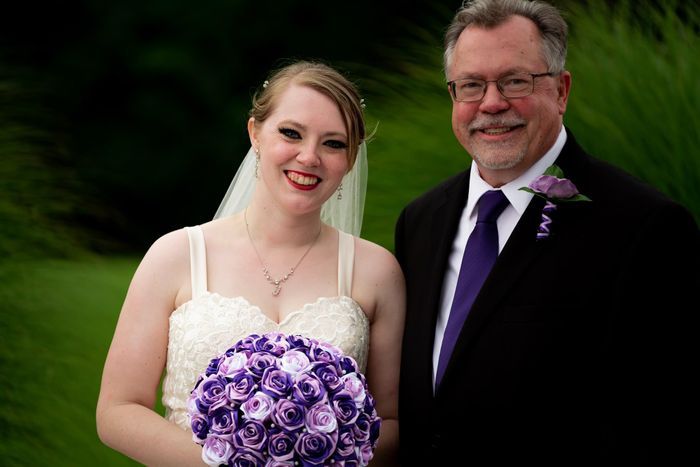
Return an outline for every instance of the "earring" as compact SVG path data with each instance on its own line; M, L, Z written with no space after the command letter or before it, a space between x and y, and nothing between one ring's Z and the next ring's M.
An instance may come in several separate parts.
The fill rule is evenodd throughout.
M342 181L341 183L337 189L337 200L342 200L342 192L343 188L342 185Z
M258 179L259 177L259 168L260 158L259 149L256 148L255 151L256 155L255 168L255 178Z

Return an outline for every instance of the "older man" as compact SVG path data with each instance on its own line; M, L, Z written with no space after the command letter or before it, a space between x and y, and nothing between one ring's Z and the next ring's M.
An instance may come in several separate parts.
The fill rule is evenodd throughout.
M698 228L688 211L622 171L585 154L563 123L573 76L565 69L567 26L556 8L543 2L518 0L476 0L462 6L446 33L445 68L453 104L452 123L454 134L473 160L469 168L437 186L407 206L399 218L396 231L396 252L407 279L408 301L400 391L401 452L404 462L426 465L500 465L505 462L567 465L650 464L673 455L680 443L669 444L673 402L680 402L679 374L668 370L670 362L683 357L673 347L685 300L692 303L698 283Z

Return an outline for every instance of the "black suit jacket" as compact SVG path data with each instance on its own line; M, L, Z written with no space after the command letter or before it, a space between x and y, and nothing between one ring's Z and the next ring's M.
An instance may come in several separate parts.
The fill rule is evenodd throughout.
M469 171L456 175L409 204L401 214L396 227L396 254L407 280L407 314L401 371L400 400L400 445L403 465L500 465L505 462L568 465L598 465L615 462L635 465L652 463L657 456L667 459L687 446L676 428L689 409L683 406L687 381L696 365L678 371L688 352L682 334L689 313L698 290L698 229L691 215L682 207L617 168L586 155L570 134L556 163L592 202L561 203L554 214L550 238L535 240L544 200L534 197L499 256L467 318L437 393L432 392L432 350L444 273L468 191Z

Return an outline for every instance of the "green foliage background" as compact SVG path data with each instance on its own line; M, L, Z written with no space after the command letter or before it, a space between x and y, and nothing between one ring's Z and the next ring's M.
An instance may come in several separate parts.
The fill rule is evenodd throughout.
M103 360L130 277L148 244L168 230L209 220L248 144L244 128L251 93L281 58L321 58L349 72L366 95L368 123L378 129L369 147L370 178L363 236L392 249L393 224L405 203L449 175L466 168L469 160L449 128L451 106L441 69L441 35L458 2L360 2L338 6L307 1L274 3L277 15L262 14L251 2L214 0L199 8L185 1L105 2L95 0L56 5L24 5L13 15L0 15L0 362L0 455L3 465L134 465L131 461L99 444L94 427L94 410ZM700 79L700 8L694 3L592 2L560 1L571 24L568 66L573 75L573 86L565 123L589 152L621 166L681 202L700 220Z

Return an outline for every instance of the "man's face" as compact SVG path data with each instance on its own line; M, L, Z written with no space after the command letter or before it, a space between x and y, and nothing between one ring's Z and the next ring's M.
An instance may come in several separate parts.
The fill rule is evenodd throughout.
M535 77L533 94L525 97L507 99L500 94L495 82L488 83L485 95L479 102L453 102L452 124L454 133L459 141L477 163L482 177L493 186L499 186L517 177L541 157L554 143L560 131L571 82L570 73L565 72L556 76ZM524 17L514 16L499 26L489 29L471 26L463 31L456 44L448 72L448 79L475 78L486 80L496 80L515 72L543 73L548 71L541 53L541 37L534 23Z

